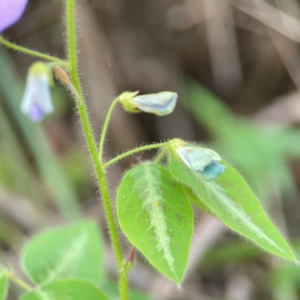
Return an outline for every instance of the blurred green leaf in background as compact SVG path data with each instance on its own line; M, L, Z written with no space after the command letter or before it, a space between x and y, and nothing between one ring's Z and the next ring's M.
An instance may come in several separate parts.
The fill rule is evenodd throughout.
M60 278L79 278L89 281L97 286L101 286L105 280L104 257L104 248L100 233L96 224L91 221L81 221L81 222L58 228L54 228L40 233L27 242L23 249L22 256L22 265L26 273L31 280L38 284L44 284Z
M8 286L8 280L6 276L2 267L0 265L0 300L5 300L6 298Z
M32 176L32 172L29 167L27 157L27 147L34 160L39 171L46 183L53 198L56 202L58 208L64 217L68 219L73 219L79 217L80 213L77 195L65 172L49 144L42 128L31 122L19 111L20 102L22 97L23 89L19 79L15 73L13 65L7 53L2 48L0 51L0 97L5 101L2 101L6 113L10 115L10 120L13 120L13 124L9 124L7 117L1 118L1 123L4 124L0 131L1 144L0 151L0 162L2 157L5 162L0 168L4 169L0 174L5 178L4 182L14 188L22 192L26 188L28 197L34 194L41 202L45 195L39 196L34 189L41 193L43 189L37 186L42 184L35 179L36 176ZM0 104L0 116L5 114ZM16 183L8 182L9 178L13 178ZM18 186L23 183L23 189ZM16 159L20 162L16 164ZM22 139L24 144L19 141ZM10 159L13 163L9 164Z
M83 280L77 279L62 279L50 283L43 286L36 291L31 292L22 297L21 300L64 300L68 299L77 300L81 300L85 299L92 300L109 300L109 298L100 290L95 286L89 282Z
M256 192L267 202L273 190L278 189L280 196L293 194L296 190L290 168L288 159L300 159L300 130L292 128L278 128L262 126L251 121L243 117L234 115L218 97L196 82L189 80L186 85L187 95L187 104L188 108L200 125L205 127L213 138L212 146L225 158L226 158L243 172Z

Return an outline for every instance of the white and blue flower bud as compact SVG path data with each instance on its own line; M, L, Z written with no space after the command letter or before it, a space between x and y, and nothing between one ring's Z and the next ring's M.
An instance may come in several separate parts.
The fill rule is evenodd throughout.
M173 112L177 102L178 95L173 92L165 91L158 93L154 94L138 95L137 96L138 92L125 92L119 97L119 101L123 106L126 111L134 113L137 113L142 111L148 113L152 113L161 116L167 115Z
M197 172L203 179L207 181L211 181L215 180L218 176L224 172L226 166L219 164L221 157L217 153L212 150L183 142L179 140L174 140L173 147L178 155L185 164L192 170Z
M32 65L29 70L26 83L25 89L20 108L22 113L28 116L31 120L35 122L39 122L43 119L45 115L50 114L54 111L51 96L50 87L53 83L53 80L51 71L47 65L41 62L37 62Z

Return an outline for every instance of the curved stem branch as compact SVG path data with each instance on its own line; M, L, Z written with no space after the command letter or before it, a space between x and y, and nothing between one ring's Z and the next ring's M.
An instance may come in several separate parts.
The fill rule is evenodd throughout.
M102 131L101 136L99 147L99 158L101 162L102 160L103 150L108 127L109 123L113 110L118 103L119 99L117 97L112 103L107 114L103 127Z
M0 37L0 43L7 47L22 53L32 56L40 58L46 60L55 62L60 65L63 66L68 67L68 62L65 61L47 54L44 54L37 51L31 50L21 46L19 46L15 44L8 41L1 36Z
M33 288L24 282L20 279L15 276L15 274L7 270L5 272L4 270L4 275L12 281L23 289L27 291L32 291L33 289Z
M167 147L161 151L154 161L154 163L159 163L161 159L162 159L165 154L167 150Z
M164 143L160 143L151 145L147 145L136 148L122 154L112 159L106 163L104 164L104 168L106 168L110 166L120 160L124 159L124 158L134 154L140 152L153 149L160 148L168 145L170 143L168 142L162 142Z
M98 153L96 144L93 135L81 86L78 72L77 53L76 29L75 26L75 7L74 0L67 0L66 3L68 48L70 67L70 76L76 93L75 97L81 123L90 153L97 176L101 193L103 199L104 207L109 229L109 232L116 260L119 271L119 279L121 300L127 300L128 298L127 284L128 284L127 274L122 271L123 265L123 258L122 253L115 222L107 183L104 169L98 157Z

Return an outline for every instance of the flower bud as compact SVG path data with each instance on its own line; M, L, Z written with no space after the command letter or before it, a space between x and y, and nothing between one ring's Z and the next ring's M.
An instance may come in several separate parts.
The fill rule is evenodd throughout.
M226 166L218 163L221 159L217 153L212 150L183 142L178 140L174 140L177 142L173 143L173 147L181 159L191 170L195 171L203 177L207 181L211 181L215 180L218 176L224 172Z
M52 102L50 90L50 86L53 82L52 74L50 69L43 62L38 62L33 64L29 70L26 83L25 90L22 100L20 109L23 113L29 117L32 121L37 122L41 121L45 115L52 113L54 110Z
M174 108L175 108L178 96L176 93L167 91L154 94L138 95L137 96L138 92L125 92L119 96L119 100L122 105L127 112L137 113L142 111L148 113L152 113L161 116L167 115L173 112Z

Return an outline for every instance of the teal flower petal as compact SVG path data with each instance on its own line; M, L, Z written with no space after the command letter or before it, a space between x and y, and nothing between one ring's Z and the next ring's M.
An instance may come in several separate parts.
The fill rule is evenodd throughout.
M174 147L177 153L182 160L191 170L195 171L202 176L204 180L209 181L215 180L218 176L224 172L226 166L222 165L217 162L221 160L219 155L214 151L209 149L187 144L183 144Z
M201 171L197 171L205 178L206 181L212 181L216 179L219 175L223 173L226 167L225 165L222 165L215 161L213 161L213 162L206 166L202 172Z

